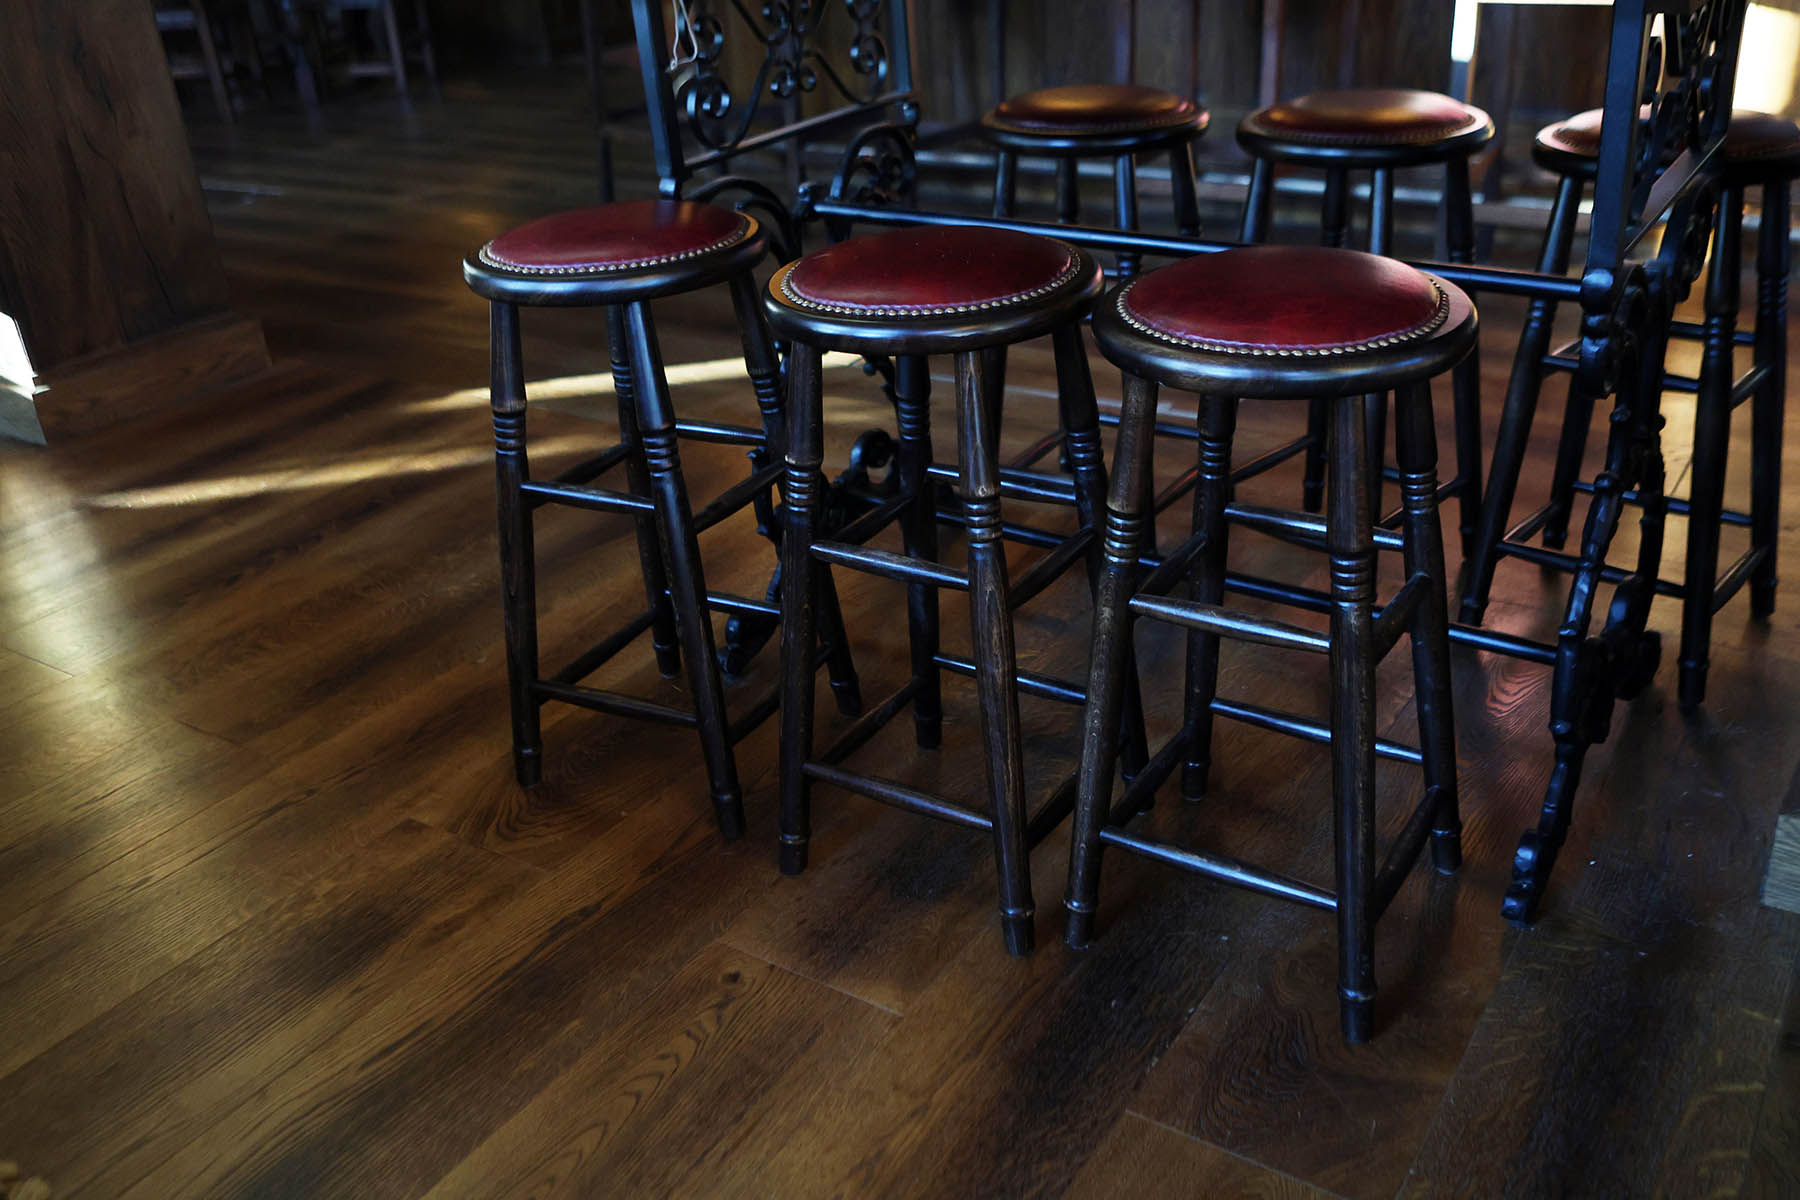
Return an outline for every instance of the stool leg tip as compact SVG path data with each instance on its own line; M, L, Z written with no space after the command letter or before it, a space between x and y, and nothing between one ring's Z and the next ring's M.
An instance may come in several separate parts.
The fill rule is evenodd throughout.
M941 730L941 717L915 717L915 742L920 749L935 750L941 746L942 737Z
M515 776L520 788L531 788L537 786L541 780L542 770L541 750L537 747L515 748L513 753Z
M1373 1000L1366 997L1358 998L1340 997L1341 1028L1344 1041L1353 1044L1362 1044L1369 1041L1373 1033Z
M831 686L835 702L840 715L853 718L861 715L864 708L858 681L854 680L832 680Z
M1208 791L1208 783L1210 771L1210 759L1188 761L1183 768L1181 779L1181 792L1184 799L1189 802L1197 802L1205 799Z
M1459 833L1454 831L1446 832L1434 831L1431 844L1432 862L1435 870L1443 874L1454 874L1462 865L1462 852Z
M728 842L736 841L745 831L746 823L741 798L735 795L723 797L714 797L714 803L717 821L722 838Z
M1066 906L1064 943L1071 949L1080 950L1086 949L1092 941L1094 924L1094 915L1092 911Z
M658 671L663 679L673 679L681 673L681 662L678 646L672 645L655 644L654 651Z
M784 875L793 876L804 873L808 864L808 842L803 839L791 839L785 834L778 847L778 863L780 872Z
M1035 936L1033 912L1027 911L1023 913L1002 913L1002 930L1006 949L1011 956L1020 957L1028 955L1034 950Z

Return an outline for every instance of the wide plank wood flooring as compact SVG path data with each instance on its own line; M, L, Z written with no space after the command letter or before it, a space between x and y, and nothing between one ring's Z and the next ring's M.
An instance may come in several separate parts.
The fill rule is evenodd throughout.
M379 93L329 110L323 132L277 113L195 130L196 154L240 310L264 320L277 366L224 392L43 449L0 443L0 1158L64 1196L1383 1197L1796 1195L1800 917L1758 904L1773 825L1800 772L1800 597L1753 624L1739 599L1719 614L1708 708L1684 720L1672 701L1676 607L1658 607L1664 669L1591 756L1572 833L1540 925L1521 932L1497 915L1518 832L1533 819L1550 762L1546 670L1459 649L1456 688L1467 863L1454 879L1415 873L1378 930L1379 1036L1353 1049L1337 1037L1330 919L1114 855L1108 862L1100 938L1079 955L1059 944L1066 831L1033 855L1040 949L1022 961L1001 952L987 840L820 787L812 870L789 880L773 866L775 727L740 745L751 832L732 846L717 839L691 734L549 706L544 785L524 793L510 779L493 523L484 308L459 282L458 259L508 223L592 196L592 133L576 74L463 83L405 113ZM1324 883L1330 876L1329 766L1321 749L1222 723L1207 802L1159 801L1157 829ZM629 521L547 509L538 521L544 660L566 660L642 602ZM591 313L527 317L533 465L551 471L612 434L602 323ZM740 419L750 406L726 299L709 294L658 307L684 413ZM861 753L885 774L979 802L973 689L951 681L944 748L919 753L903 719ZM895 586L840 575L867 696L882 696L908 670ZM1020 614L1024 663L1079 678L1085 670L1086 594L1071 577ZM1224 693L1323 713L1325 677L1315 661L1234 645L1224 653ZM1556 628L1561 579L1504 565L1490 621L1543 637ZM1013 354L1006 439L1021 446L1052 426L1048 347ZM827 371L830 462L885 415L878 391L853 364ZM1046 787L1072 763L1077 713L1028 700L1024 716L1032 786ZM705 539L716 585L760 590L772 560L744 518ZM1493 424L1520 312L1501 299L1485 305L1484 383ZM1314 556L1241 535L1233 561L1300 581L1323 577ZM696 444L684 452L693 492L710 495L743 470L738 453ZM1384 732L1406 738L1415 719L1403 655L1381 671ZM1292 435L1297 409L1245 408L1240 457ZM609 684L678 699L643 653L608 668ZM1523 492L1541 490L1560 403L1552 384ZM1669 476L1682 488L1692 407L1670 399ZM1416 774L1382 765L1387 827L1412 803ZM1149 670L1154 725L1176 720L1178 679ZM1298 481L1288 469L1252 484L1248 498L1290 504ZM1177 638L1150 630L1144 664L1180 663ZM642 148L626 137L624 190L645 193ZM769 652L732 694L740 704L773 677ZM947 644L967 630L954 595L945 598ZM1165 480L1188 465L1174 443L1158 456ZM1782 554L1800 562L1792 510Z

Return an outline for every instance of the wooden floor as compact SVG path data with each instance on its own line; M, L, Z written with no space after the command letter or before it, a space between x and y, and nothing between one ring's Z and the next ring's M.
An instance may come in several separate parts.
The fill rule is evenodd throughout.
M1670 647L1660 677L1595 753L1544 921L1521 932L1497 916L1515 838L1534 813L1548 768L1546 671L1460 650L1455 664L1467 865L1455 879L1415 874L1378 930L1379 1035L1359 1049L1338 1040L1330 919L1119 856L1109 859L1099 941L1078 955L1057 940L1066 833L1034 855L1040 950L1021 962L1000 950L987 841L821 787L812 871L790 880L773 869L774 726L741 745L752 831L733 846L717 840L690 735L551 706L545 784L527 795L510 778L494 546L483 310L459 283L458 258L508 222L591 195L591 133L576 76L468 86L404 114L383 98L337 113L322 136L278 116L196 131L197 155L240 308L264 319L278 366L224 395L42 450L0 445L0 1156L65 1196L1645 1196L1800 1195L1799 917L1757 903L1775 816L1800 783L1800 596L1759 627L1737 601L1720 615L1708 710L1684 721L1672 701L1674 607L1656 610ZM1152 818L1161 831L1324 882L1330 869L1329 766L1321 749L1229 725L1219 731L1215 793L1201 806L1164 797ZM545 661L566 658L636 604L635 556L627 521L561 511L540 520ZM599 321L562 312L528 321L534 455L551 468L609 435ZM746 412L727 303L709 295L662 306L664 348L690 415ZM956 685L942 751L915 752L904 720L862 753L886 774L975 799L974 698ZM867 695L902 680L907 662L891 584L843 580ZM1323 670L1252 646L1225 651L1225 693L1323 712ZM1020 618L1027 663L1081 676L1086 599L1073 579ZM1506 565L1491 620L1512 630L1553 631L1560 581ZM854 366L827 372L832 457L883 413L871 383ZM1077 713L1027 701L1026 732L1036 786L1070 764ZM1047 347L1015 355L1008 441L1049 428ZM706 539L715 579L739 592L760 586L770 558L742 522ZM1321 576L1311 555L1241 537L1234 560L1297 579ZM1488 305L1484 385L1498 398L1519 311ZM695 446L686 459L695 492L714 490L742 469L731 451ZM1241 456L1293 432L1292 408L1245 410ZM1382 716L1398 737L1414 720L1400 655L1383 669ZM1411 805L1415 775L1382 767L1387 828ZM671 696L645 654L610 672L618 685ZM1670 402L1670 478L1683 475L1689 407ZM1172 721L1174 673L1153 669L1154 721ZM1180 661L1171 636L1142 645L1146 668ZM1290 502L1295 479L1259 480L1249 498ZM1534 497L1549 471L1540 443L1525 487ZM1792 512L1782 553L1800 563Z

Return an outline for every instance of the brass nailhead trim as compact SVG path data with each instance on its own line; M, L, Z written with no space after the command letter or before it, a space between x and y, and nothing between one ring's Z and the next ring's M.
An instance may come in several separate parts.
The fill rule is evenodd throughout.
M1449 296L1436 278L1420 272L1436 293L1437 303L1433 314L1422 324L1412 329L1358 342L1316 347L1277 348L1184 337L1153 328L1127 309L1127 299L1137 280L1132 281L1119 291L1115 307L1121 318L1134 329L1151 338L1180 347L1234 355L1297 358L1316 358L1341 356L1387 348L1417 340L1433 333L1442 326L1448 316Z
M753 228L752 219L739 212L737 228L719 240L704 246L675 253L609 263L557 266L532 266L514 263L494 257L490 252L493 242L483 246L478 255L480 261L489 266L516 273L532 275L583 275L612 273L670 264L711 254L741 243L748 238Z
M1057 276L1047 283L1028 290L971 304L957 305L897 305L869 306L834 303L816 300L796 291L791 283L792 265L780 273L780 290L784 298L796 307L835 314L862 317L944 316L993 310L1018 305L1050 294L1062 288L1079 273L1082 258L1066 243L1046 238L1070 252L1069 262Z

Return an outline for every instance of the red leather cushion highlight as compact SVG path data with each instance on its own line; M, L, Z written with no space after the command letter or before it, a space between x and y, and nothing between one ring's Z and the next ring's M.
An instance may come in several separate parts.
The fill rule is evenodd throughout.
M755 223L739 213L710 204L667 200L650 200L617 203L561 212L525 224L491 240L480 252L480 259L491 266L530 273L570 274L636 269L692 257L736 245L750 235Z
M1800 154L1800 126L1782 117L1746 110L1739 110L1734 113L1723 145L1727 162L1744 163L1790 154ZM1598 156L1602 127L1603 109L1591 109L1540 130L1536 136L1538 144L1550 150L1590 158Z
M1118 293L1119 312L1136 328L1166 340L1218 352L1312 356L1368 350L1425 335L1441 325L1447 314L1447 295L1428 275L1395 260L1355 251L1315 247L1257 246L1199 255L1145 275Z
M854 238L801 258L779 281L783 297L800 307L868 316L946 314L1002 307L1048 293L1076 278L1079 258L1069 245L1049 238L1009 231L960 227L919 227Z
M1312 144L1339 144L1350 146L1417 144L1449 138L1489 124L1486 113L1440 93L1409 89L1350 89L1317 92L1282 102L1249 115L1244 121L1244 129L1272 138L1287 138Z
M1145 86L1094 84L1048 88L1009 98L996 107L989 116L994 123L1032 132L1075 134L1122 132L1143 128L1158 128L1192 122L1206 115L1192 102L1170 92Z

